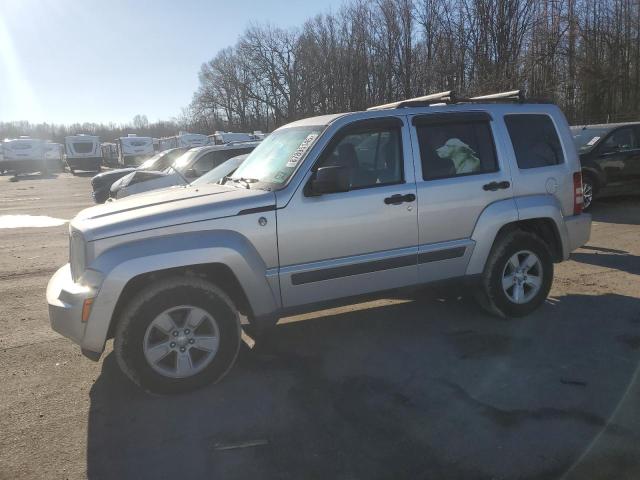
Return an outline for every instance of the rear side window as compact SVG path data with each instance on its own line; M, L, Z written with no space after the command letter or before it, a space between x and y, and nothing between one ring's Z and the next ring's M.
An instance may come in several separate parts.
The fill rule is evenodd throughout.
M504 119L514 150L518 167L522 169L529 169L557 165L564 162L562 147L554 125L550 117L542 114L518 114L516 115L505 115Z
M431 180L492 172L497 171L497 166L494 147L490 127L488 121L461 121L438 124L428 124L416 126L421 158L423 176L423 180Z

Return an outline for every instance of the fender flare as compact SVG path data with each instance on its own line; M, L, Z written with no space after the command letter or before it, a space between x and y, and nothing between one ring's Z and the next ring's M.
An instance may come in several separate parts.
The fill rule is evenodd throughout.
M484 267L498 233L505 225L519 221L538 219L544 219L553 221L561 244L563 259L567 259L570 253L569 249L568 234L560 205L555 197L551 195L532 195L528 196L506 199L493 203L485 208L477 220L471 239L475 241L475 247L467 266L466 275L475 275L480 274L484 271Z
M224 264L232 271L247 294L247 298L255 316L267 315L280 309L279 292L274 292L267 278L267 268L262 258L250 242L243 236L236 232L225 230L212 230L204 232L192 232L135 241L119 245L105 252L93 261L88 268L100 272L104 277L97 295L94 300L84 337L83 346L92 351L103 351L108 332L112 321L115 308L125 287L130 280L140 275L175 268L214 263Z

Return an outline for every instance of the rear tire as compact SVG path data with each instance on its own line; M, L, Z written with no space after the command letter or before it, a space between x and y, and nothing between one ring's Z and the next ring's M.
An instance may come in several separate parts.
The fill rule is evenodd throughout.
M504 234L496 240L485 266L480 287L476 294L477 300L481 307L490 313L503 317L521 317L527 315L537 309L544 301L548 295L553 281L553 266L549 246L539 237L535 234L519 230L515 230Z
M123 372L135 383L147 391L158 393L175 393L189 391L220 380L231 368L237 356L241 341L241 329L237 310L227 295L214 285L202 279L191 277L172 277L157 282L144 289L132 299L125 309L116 328L114 347L116 358Z

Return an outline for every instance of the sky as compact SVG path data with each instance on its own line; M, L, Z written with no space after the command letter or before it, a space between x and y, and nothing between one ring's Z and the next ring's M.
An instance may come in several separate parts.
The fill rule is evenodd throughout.
M238 38L249 25L268 23L281 27L296 27L315 14L338 10L344 0L209 0L0 0L0 121L26 120L35 123L44 122L69 124L77 122L129 123L136 114L146 114L149 121L166 120L179 115L182 108L188 105L198 85L198 72L202 63L208 61L221 49L235 44Z

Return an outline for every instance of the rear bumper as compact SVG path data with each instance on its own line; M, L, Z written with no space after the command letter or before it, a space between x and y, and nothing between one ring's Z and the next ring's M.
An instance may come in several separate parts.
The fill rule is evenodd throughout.
M569 252L573 251L587 243L590 237L592 218L590 214L586 213L583 213L579 215L564 217L564 221L567 229L567 237Z
M95 297L96 293L93 289L74 283L71 276L70 264L67 264L59 269L50 280L47 287L46 295L49 311L49 317L52 329L80 346L86 357L97 360L102 352L85 345L86 322L82 322L82 312L83 304L86 299Z
M102 161L102 157L91 157L81 158L71 157L67 157L66 160L67 165L72 169L85 170L97 170L101 165Z

